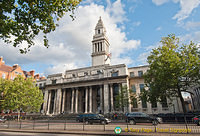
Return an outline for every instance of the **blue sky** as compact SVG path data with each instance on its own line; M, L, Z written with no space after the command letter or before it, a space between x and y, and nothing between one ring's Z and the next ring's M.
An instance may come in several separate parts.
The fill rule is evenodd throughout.
M111 44L110 49L112 56L111 62L114 64L125 63L129 67L143 65L147 64L146 59L152 49L159 46L159 41L165 36L172 33L179 37L185 44L191 40L199 44L200 34L200 0L83 0L83 1L75 12L76 19L73 22L67 13L59 22L59 26L56 31L48 35L49 41L51 46L47 49L41 46L43 44L41 34L35 40L35 45L28 54L19 54L17 49L0 41L0 56L3 56L4 60L8 65L19 64L23 69L28 71L33 69L42 75L55 74L70 69L91 66L91 52L92 46L91 42L95 26L100 16L101 16L107 31L107 35ZM21 47L26 46L26 43L22 43Z

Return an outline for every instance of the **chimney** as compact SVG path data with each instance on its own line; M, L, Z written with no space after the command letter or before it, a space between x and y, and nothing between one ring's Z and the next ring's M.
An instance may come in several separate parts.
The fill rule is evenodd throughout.
M33 78L34 76L34 72L36 71L32 70L31 69L30 73Z
M34 79L39 79L40 75L39 77L39 74L36 74L34 77Z
M18 68L18 64L14 64L13 66L13 70L14 69Z
M2 65L6 63L3 61L3 57L1 55L0 60L0 65Z

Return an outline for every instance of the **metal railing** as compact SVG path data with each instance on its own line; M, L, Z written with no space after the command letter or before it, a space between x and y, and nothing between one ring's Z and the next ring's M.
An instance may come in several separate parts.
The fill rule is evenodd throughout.
M122 131L137 133L141 132L144 133L155 133L159 132L164 133L187 133L191 134L193 133L200 134L200 126L198 126L192 122L188 122L187 126L183 123L172 123L168 124L164 123L156 125L152 125L152 123L138 123L135 125L131 125L124 120L118 119L114 120L113 119L111 123L107 124L94 123L91 125L92 124L87 124L83 121L84 122L77 122L75 119L67 117L68 118L62 119L49 118L41 119L28 119L18 121L16 120L8 120L4 123L0 123L0 129L11 129L32 130L50 130L79 131L113 131L117 127L121 127Z

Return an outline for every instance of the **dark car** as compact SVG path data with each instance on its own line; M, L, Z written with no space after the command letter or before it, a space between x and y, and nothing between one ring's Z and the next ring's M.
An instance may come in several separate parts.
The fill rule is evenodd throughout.
M80 122L85 122L85 124L91 124L96 123L107 124L111 122L111 120L104 117L103 115L99 114L81 114L83 115L79 115L77 118L77 121Z
M127 115L127 117L126 121L131 124L134 125L137 123L152 123L153 125L157 125L159 122L160 124L162 119L161 118L157 118L152 116L149 116L148 114L140 112L131 112L133 113L129 113L125 114Z
M195 116L193 119L193 122L199 126L200 126L200 114L199 116Z

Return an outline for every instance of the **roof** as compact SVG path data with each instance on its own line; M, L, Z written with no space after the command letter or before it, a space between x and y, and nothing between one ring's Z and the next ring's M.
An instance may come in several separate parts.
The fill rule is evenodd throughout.
M13 67L5 65L0 65L0 71L9 72L11 72L13 69Z

